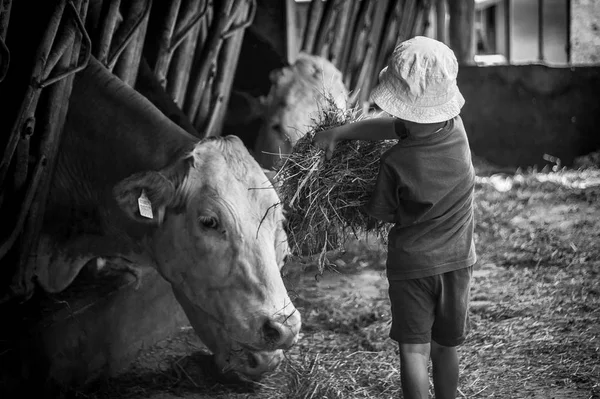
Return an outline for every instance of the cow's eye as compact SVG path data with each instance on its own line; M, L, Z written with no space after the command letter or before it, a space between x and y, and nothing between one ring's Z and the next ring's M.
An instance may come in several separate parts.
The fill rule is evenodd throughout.
M202 225L204 227L210 229L217 229L219 225L217 218L213 216L201 216L197 219Z

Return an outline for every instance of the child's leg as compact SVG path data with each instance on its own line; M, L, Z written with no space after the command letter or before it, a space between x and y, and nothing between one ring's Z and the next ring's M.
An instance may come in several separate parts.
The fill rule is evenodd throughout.
M421 279L403 280L391 280L389 290L392 312L392 326L390 332L390 337L399 343L401 367L401 381L403 394L405 399L420 398L428 398L429 388L428 365L430 354L431 333L434 320L436 296L436 285L437 277L433 276Z
M401 382L404 399L425 399L429 397L429 385L428 364L430 356L430 344L399 344L400 350L401 374Z
M436 399L444 399L448 398L455 399L457 390L459 375L458 355L456 347L464 342L468 332L469 319L468 314L470 284L472 273L472 267L443 274L440 277L441 289L436 308L435 320L432 331L431 352L433 381Z
M435 395L436 399L455 399L458 385L459 373L459 362L456 347L449 347L440 345L432 340L431 347L432 370Z

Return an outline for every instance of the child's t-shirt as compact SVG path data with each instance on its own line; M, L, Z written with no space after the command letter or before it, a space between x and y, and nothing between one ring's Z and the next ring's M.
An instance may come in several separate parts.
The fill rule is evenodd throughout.
M398 143L382 155L376 186L365 211L377 219L394 223L388 235L387 275L390 280L398 280L418 278L441 274L473 265L476 261L473 233L474 226L473 201L475 175L468 140L461 118L458 116L447 122L441 130L425 137L412 137L400 122L396 123L396 131L399 137Z

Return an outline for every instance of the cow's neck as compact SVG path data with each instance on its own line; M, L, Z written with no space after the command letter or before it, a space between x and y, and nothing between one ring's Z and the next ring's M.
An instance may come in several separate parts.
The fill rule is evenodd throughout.
M67 153L78 157L89 166L86 171L92 177L91 181L118 181L134 173L144 170L156 170L162 168L176 157L192 150L197 140L171 121L141 95L104 69L97 61L93 60L90 66L77 76L72 92L66 130L66 136L63 142ZM72 151L69 151L69 144L73 144Z
M78 74L75 80L56 169L47 209L47 227L60 237L67 240L76 235L88 234L114 237L117 243L137 252L146 245L145 241L151 231L128 220L118 207L112 195L112 189L116 183L137 172L160 169L185 153L191 151L197 139L188 134L163 115L147 100L102 67L98 61L92 59L90 66ZM128 248L118 248L125 252Z

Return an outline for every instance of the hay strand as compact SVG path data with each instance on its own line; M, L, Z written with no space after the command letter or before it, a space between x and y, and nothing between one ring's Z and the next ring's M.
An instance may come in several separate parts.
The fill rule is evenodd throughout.
M344 140L338 144L330 160L324 159L324 151L311 143L316 133L335 127L359 121L368 118L359 109L341 109L336 106L333 100L328 98L324 107L319 111L318 118L313 120L312 129L301 139L297 142L289 156L283 160L275 177L281 201L287 206L288 234L291 248L294 253L305 256L318 256L319 267L321 271L327 262L326 252L342 249L348 237L356 237L358 232L370 232L382 238L386 237L389 226L374 221L363 209L370 197L376 183L381 154L395 144L397 140L375 141Z

